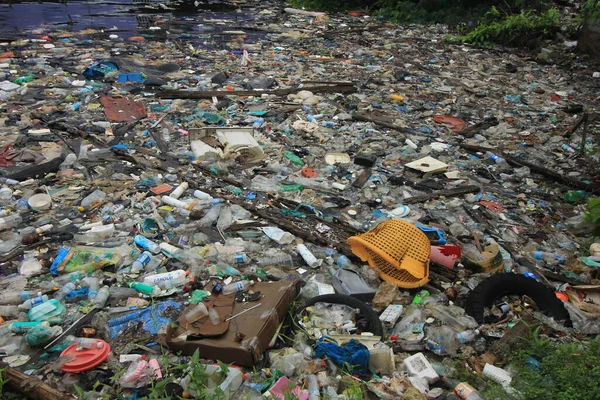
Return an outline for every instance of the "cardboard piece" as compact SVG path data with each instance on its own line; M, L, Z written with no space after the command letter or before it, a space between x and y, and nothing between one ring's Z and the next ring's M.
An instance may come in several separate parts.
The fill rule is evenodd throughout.
M425 177L428 177L438 173L443 173L448 171L448 165L430 156L425 157L406 164L405 166L412 169L425 173Z
M600 316L600 285L580 285L578 286L571 286L567 287L566 292L571 303L587 314L593 317Z
M195 326L193 330L187 330L181 327L175 328L169 326L165 340L168 347L175 352L180 352L184 355L192 355L198 348L202 358L213 359L246 367L252 367L259 360L286 314L299 289L299 281L281 281L279 282L264 282L256 283L252 288L253 292L260 291L262 296L258 301L245 303L234 303L230 314L235 315L247 309L260 303L261 305L230 320L227 328L221 335L210 337L198 337L198 332L203 330L200 325ZM236 296L232 294L227 296L222 295L218 296L213 295L208 301L210 303L218 300L219 305L229 302ZM225 307L221 306L216 308L219 312L220 317L225 317L220 313Z

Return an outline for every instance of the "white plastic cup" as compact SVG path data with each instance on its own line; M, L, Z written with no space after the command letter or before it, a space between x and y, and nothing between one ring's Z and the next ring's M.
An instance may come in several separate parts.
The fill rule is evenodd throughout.
M489 379L501 385L506 386L510 385L512 378L507 371L501 368L494 366L490 364L486 363L483 370L482 374Z

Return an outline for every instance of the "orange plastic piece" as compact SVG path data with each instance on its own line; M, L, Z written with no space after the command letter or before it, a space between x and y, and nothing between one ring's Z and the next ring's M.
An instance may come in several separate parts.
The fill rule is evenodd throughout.
M426 235L414 225L399 219L392 219L380 224L370 231L360 235L350 237L348 241L353 253L373 267L379 270L381 278L402 288L415 288L425 285L429 280L429 268L430 242Z

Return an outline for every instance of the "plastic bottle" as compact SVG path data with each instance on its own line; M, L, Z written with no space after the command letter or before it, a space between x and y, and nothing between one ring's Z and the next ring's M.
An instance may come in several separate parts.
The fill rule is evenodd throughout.
M84 278L84 280L88 285L88 300L92 300L97 296L100 283L98 278L94 277L88 277Z
M430 296L430 293L426 290L421 290L415 295L413 299L412 304L422 304L424 298Z
M140 247L151 252L151 253L156 254L160 253L161 250L159 244L156 243L152 241L141 235L136 235L134 238L134 242Z
M210 320L213 325L218 325L221 321L218 313L213 306L208 309L208 315Z
M337 259L336 263L340 268L344 268L354 270L358 269L356 267L350 260L347 256L342 255Z
M138 282L130 282L128 285L129 287L134 289L139 292L145 294L152 296L157 296L161 294L161 291L159 287L157 287Z
M49 231L53 229L54 226L51 224L46 224L42 226L35 229L35 232L41 235L42 234Z
M507 164L506 160L500 156L497 155L488 151L485 154L487 158L493 161L497 164Z
M161 201L165 204L169 205L173 207L185 209L190 205L176 198L165 195L161 197Z
M223 231L227 229L231 226L233 222L233 218L231 210L231 206L226 205L222 207L221 208L219 215L216 226L219 230Z
M77 351L84 349L101 348L104 346L104 342L97 340L99 339L90 338L76 337L72 335L68 335L66 339L68 343L77 344Z
M247 290L250 286L254 285L254 281L243 280L223 286L222 294L226 295L231 294L241 291Z
M97 308L103 308L105 305L110 295L110 288L107 286L103 286L103 287L99 289L98 294L96 295L92 301L96 309Z
M460 399L465 400L485 400L472 386L467 383L454 379L445 376L442 380L446 386L454 392Z
M84 275L82 272L78 271L74 271L66 275L55 277L53 280L56 285L60 287L70 282L74 282L78 280L83 279Z
M169 143L171 140L170 133L168 128L163 128L162 131L162 138L165 143Z
M309 400L319 400L320 398L320 393L317 378L315 375L312 374L307 376L307 384L309 395Z
M214 198L209 194L200 190L195 190L193 194L194 196L195 197L201 200L211 200Z
M111 286L109 289L110 297L114 298L116 300L129 298L127 297L134 297L138 295L138 292L134 289L127 287Z
M149 251L145 251L132 263L131 268L131 272L137 272L142 270L149 264L152 259L152 255Z
M511 384L512 378L509 373L505 370L487 363L486 363L482 372L482 375L503 386L507 386Z
M184 192L189 188L189 184L186 182L182 182L169 196L176 199L179 199Z
M183 317L190 324L195 322L208 316L208 312L207 307L202 303L200 303L184 312Z
M0 306L0 316L7 317L17 317L21 311L21 310L20 306Z
M18 214L12 214L1 218L0 219L0 231L11 229L21 224L23 220L22 221L22 217Z
M480 332L479 330L467 330L460 332L456 333L456 338L458 342L462 344L467 343L472 341L477 337L479 336Z
M143 283L149 285L156 286L163 289L169 289L182 286L188 283L188 272L183 270L176 270L170 272L150 275L143 278Z
M300 244L297 244L296 248L298 252L307 264L312 268L316 268L320 266L321 265L321 261L317 259L314 255L307 247L307 246L302 243L298 243Z
M177 258L183 253L183 249L180 248L165 242L164 242L160 244L160 248L163 254L170 258Z
M54 296L55 299L62 300L68 295L72 292L77 289L75 282L70 282L66 284L55 293Z
M14 333L25 333L32 329L33 327L41 325L49 326L49 323L45 321L18 321L11 324L11 331Z
M84 209L89 209L95 205L102 202L106 197L106 193L98 189L97 189L82 200L81 205Z
M544 261L550 263L550 264L563 263L567 260L562 256L558 254L540 251L535 251L530 253L532 257L536 260Z
M273 266L290 267L294 267L294 261L291 255L286 253L282 253L282 254L270 257L263 257L258 260L258 264L263 267L266 266Z
M25 301L25 302L17 307L24 310L28 310L36 306L45 302L49 301L49 299L48 295L44 295L29 299Z
M216 204L218 205L215 205L201 218L199 222L198 221L199 226L204 227L210 226L215 222L216 222L219 217L220 212L221 208L221 204Z
M23 291L19 292L5 292L0 295L0 304L12 304L16 305L20 304L25 301L34 297L36 297L36 293L28 291Z
M250 257L249 257L244 253L239 253L232 256L231 256L229 261L235 264L245 264L251 261Z

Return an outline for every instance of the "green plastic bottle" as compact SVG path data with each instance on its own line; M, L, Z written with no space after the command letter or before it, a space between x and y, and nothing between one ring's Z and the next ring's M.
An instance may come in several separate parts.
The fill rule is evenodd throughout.
M288 151L284 153L284 157L288 159L295 165L299 166L303 166L304 164L304 162L297 156L292 152L290 151Z
M129 282L128 286L141 293L150 295L151 296L158 296L161 292L161 290L157 287L138 282Z

